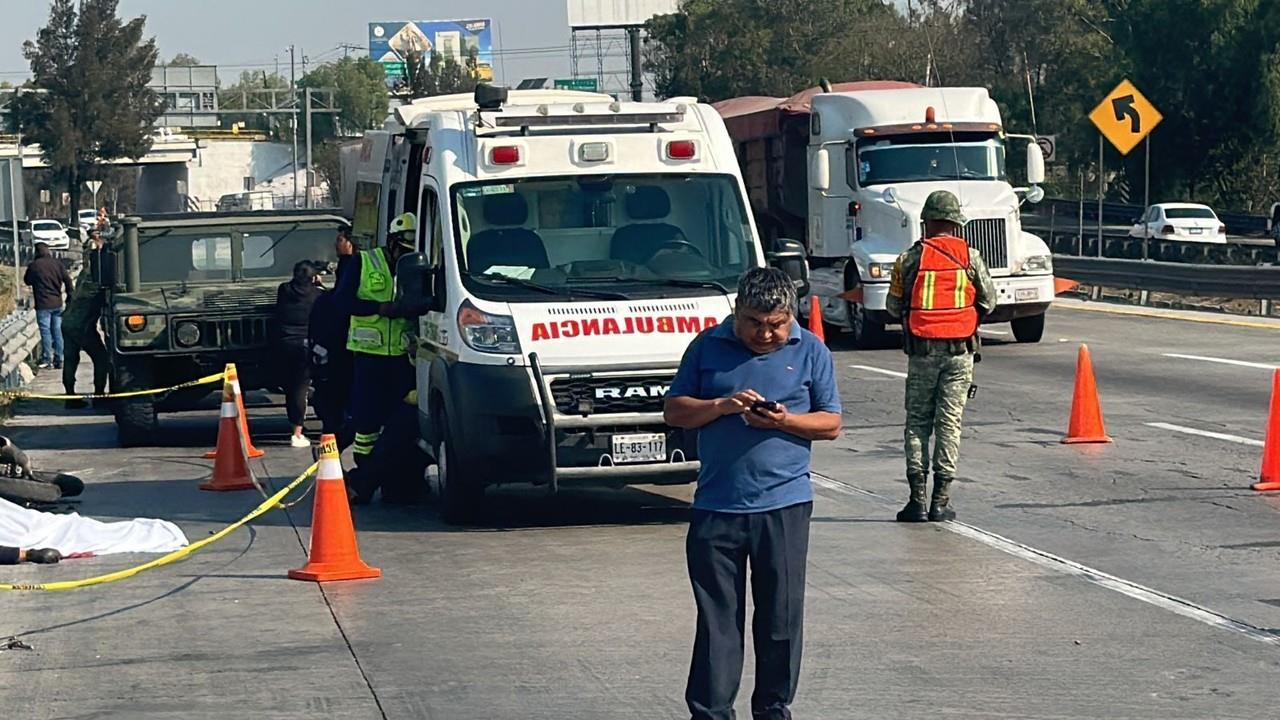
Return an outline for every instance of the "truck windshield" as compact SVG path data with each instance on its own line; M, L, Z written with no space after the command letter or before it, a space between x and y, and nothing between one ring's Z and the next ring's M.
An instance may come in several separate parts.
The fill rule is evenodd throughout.
M1004 141L998 138L964 141L957 136L957 142L939 143L937 133L923 136L913 135L860 141L857 151L857 170L858 184L863 187L899 183L951 180L1006 180Z
M632 174L529 178L459 184L451 190L456 244L464 282L470 291L482 297L507 300L547 300L547 288L563 295L599 296L602 291L627 298L703 294L718 287L733 288L741 274L759 262L739 185L728 175ZM509 279L529 281L543 288L537 292L526 283L512 283Z
M169 232L162 230L139 238L140 281L147 283L190 282L224 282L236 279L232 275L232 229L212 227L201 230L191 229ZM293 266L300 260L327 262L335 261L334 236L335 226L289 225L235 229L243 234L243 280L291 278Z

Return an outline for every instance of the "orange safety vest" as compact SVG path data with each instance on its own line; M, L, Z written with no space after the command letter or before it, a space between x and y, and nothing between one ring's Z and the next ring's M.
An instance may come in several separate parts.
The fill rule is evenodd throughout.
M908 327L913 337L938 340L964 340L976 335L979 317L975 306L976 291L968 275L969 264L969 248L965 240L945 235L925 239L913 288L908 316Z

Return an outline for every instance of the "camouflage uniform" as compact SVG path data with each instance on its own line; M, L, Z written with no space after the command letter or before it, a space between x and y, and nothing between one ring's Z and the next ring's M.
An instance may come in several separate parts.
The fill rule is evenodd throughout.
M75 394L75 381L82 350L89 354L94 367L94 392L100 394L105 393L108 381L110 359L98 330L98 324L105 301L105 286L112 275L114 257L109 249L96 250L87 242L84 251L85 265L63 317L62 329L65 352L65 357L62 380L66 394Z
M933 462L934 484L929 519L948 519L955 516L949 508L950 486L956 476L963 413L972 381L975 356L980 346L977 336L960 340L938 340L915 338L906 329L906 318L923 248L922 243L916 243L899 257L894 266L886 306L891 315L904 321L904 350L909 356L905 395L906 420L904 432L904 445L911 502L900 516L911 515L918 521L923 510L927 485L929 440L934 435ZM995 309L996 292L986 265L978 251L970 248L968 275L975 291L975 306L980 317ZM940 190L929 197L922 213L923 219L946 220L962 226L965 222L955 195Z

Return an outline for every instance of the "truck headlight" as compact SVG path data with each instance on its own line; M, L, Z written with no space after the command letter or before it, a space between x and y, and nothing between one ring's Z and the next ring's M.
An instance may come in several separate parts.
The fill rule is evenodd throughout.
M483 312L469 302L464 302L458 313L458 325L465 343L471 348L480 352L499 354L520 354L521 351L513 319L509 316L495 315Z
M1049 255L1041 255L1039 256L1032 256L1027 258L1023 261L1022 268L1023 272L1051 272L1053 268L1052 265L1052 257Z
M201 335L199 327L197 323L192 321L178 323L175 330L175 337L178 345L182 347L188 348L196 346L200 342Z
M875 279L887 279L891 277L895 263L871 263L868 267L868 273L870 278Z

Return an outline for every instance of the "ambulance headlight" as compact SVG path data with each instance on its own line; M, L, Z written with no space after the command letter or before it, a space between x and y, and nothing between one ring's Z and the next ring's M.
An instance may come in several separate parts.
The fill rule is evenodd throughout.
M1023 263L1022 268L1024 272L1052 272L1052 257L1049 255L1040 255L1026 258Z
M514 322L510 316L495 315L481 311L469 302L465 302L459 310L457 322L464 341L471 348L479 352L499 354L520 354L521 350Z
M870 263L868 270L868 274L871 279L887 279L891 277L894 265L894 263Z

